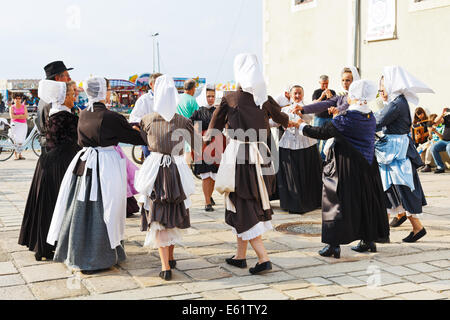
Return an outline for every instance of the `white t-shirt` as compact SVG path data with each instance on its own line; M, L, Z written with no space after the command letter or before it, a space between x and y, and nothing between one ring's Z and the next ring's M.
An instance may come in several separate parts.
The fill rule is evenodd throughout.
M130 123L139 123L144 116L146 115L154 112L154 98L153 94L150 90L149 92L143 95L137 100L133 109L130 115L129 120Z

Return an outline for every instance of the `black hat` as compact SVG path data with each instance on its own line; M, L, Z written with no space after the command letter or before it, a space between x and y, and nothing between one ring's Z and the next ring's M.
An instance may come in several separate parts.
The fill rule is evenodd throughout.
M56 61L50 63L46 66L44 68L46 75L47 80L49 80L55 76L60 74L65 71L69 71L74 69L72 68L67 69L65 65L62 61Z

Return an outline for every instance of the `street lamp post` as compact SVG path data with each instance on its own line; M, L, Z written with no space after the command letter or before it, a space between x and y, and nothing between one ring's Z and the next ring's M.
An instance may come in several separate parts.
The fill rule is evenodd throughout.
M155 44L155 40L158 35L159 37L159 33L155 33L151 35L153 39L153 73L155 73L156 65L156 61ZM158 71L159 69L159 43L157 43L158 59Z

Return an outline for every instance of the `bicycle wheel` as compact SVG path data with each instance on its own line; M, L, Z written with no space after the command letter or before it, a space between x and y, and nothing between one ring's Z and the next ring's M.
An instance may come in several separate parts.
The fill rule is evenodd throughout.
M31 141L31 145L32 149L36 156L40 157L41 153L41 146L39 140L40 136L37 132L33 137Z
M145 158L142 150L140 146L133 146L132 149L132 157L135 163L143 165Z
M11 158L14 153L15 148L12 139L8 136L4 134L0 134L0 162L6 161L7 160Z

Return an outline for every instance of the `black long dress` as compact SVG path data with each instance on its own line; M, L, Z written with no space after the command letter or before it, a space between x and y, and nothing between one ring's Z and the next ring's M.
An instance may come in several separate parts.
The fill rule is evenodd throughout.
M77 143L77 132L78 118L70 112L61 111L49 117L46 135L47 147L50 152L42 154L39 159L37 164L27 200L18 243L28 247L30 251L36 252L38 256L50 257L55 248L47 243L46 240L62 180L67 169L73 158L80 149Z
M385 238L389 236L389 227L386 206L384 200L384 193L377 161L374 154L375 126L373 114L364 114L354 111L341 116L344 124L353 132L354 136L349 136L347 132L338 129L332 121L321 127L306 126L303 130L303 134L312 138L327 140L334 137L334 142L327 156L323 174L322 223L322 242L332 245L348 244L356 240L373 241L379 238ZM363 130L373 124L372 136L369 148L360 137L364 136ZM372 159L371 163L368 159Z

